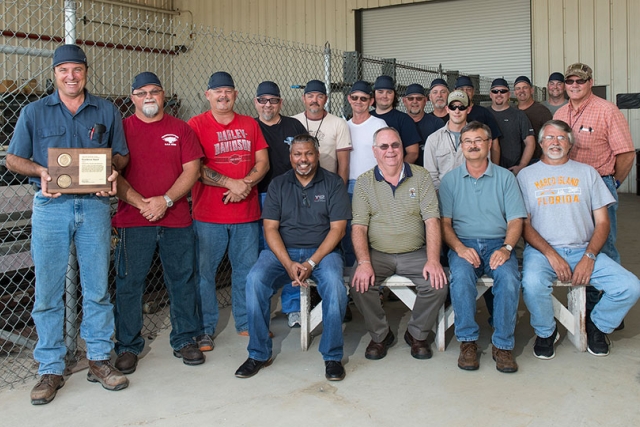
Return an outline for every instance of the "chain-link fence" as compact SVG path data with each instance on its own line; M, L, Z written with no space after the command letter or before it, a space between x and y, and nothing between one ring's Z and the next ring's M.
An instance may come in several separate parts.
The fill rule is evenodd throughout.
M185 120L208 109L204 95L209 75L223 69L233 75L239 94L235 108L238 113L255 116L253 99L257 85L264 80L273 80L280 85L284 101L282 114L293 115L304 109L301 99L302 89L309 79L326 80L331 93L327 107L334 114L348 116L349 108L344 95L352 83L361 79L372 81L382 73L396 78L399 94L411 83L420 83L427 87L435 77L442 77L452 84L460 73L387 59L365 57L355 52L340 52L325 46L310 46L252 35L232 33L228 34L205 28L195 28L188 22L181 22L175 13L89 1L81 2L54 0L4 1L0 4L0 26L2 33L0 44L0 214L0 388L33 377L38 369L32 355L37 336L30 314L34 296L34 269L30 254L30 221L33 190L24 177L8 172L4 165L4 158L21 108L53 92L51 60L54 49L64 43L69 33L85 51L90 62L88 91L113 101L125 117L133 113L133 105L129 99L130 83L135 75L142 71L153 71L160 77L167 95L165 108L167 112ZM152 336L160 329L168 327L168 297L165 291L160 263L156 260L151 269L144 298L145 336ZM84 347L78 333L81 316L79 296L76 282L77 264L71 260L65 297L67 309L65 326L69 368L82 357ZM230 304L230 264L224 261L219 270L219 301L222 306ZM478 89L476 102L487 101L490 79L472 75ZM112 273L110 289L114 288Z

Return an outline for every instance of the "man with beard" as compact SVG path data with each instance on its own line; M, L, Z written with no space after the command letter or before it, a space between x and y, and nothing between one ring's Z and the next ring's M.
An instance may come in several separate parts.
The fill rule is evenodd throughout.
M219 315L216 291L216 277L218 266L227 251L231 265L232 310L237 334L248 336L245 288L246 276L258 257L260 208L256 186L269 169L267 146L259 126L253 118L235 113L234 109L237 93L233 79L228 73L220 71L211 75L205 95L209 102L210 110L190 119L188 123L195 131L203 148L205 156L201 172L201 181L195 183L192 192L194 227L196 233L199 292L199 308L202 314L203 332L197 339L201 351L211 351L214 346L213 339Z
M575 141L572 129L563 121L553 120L546 123L538 140L544 154L540 162L525 169L517 176L529 217L525 219L523 235L527 243L524 253L523 288L524 300L531 314L531 323L537 336L534 347L534 355L541 359L552 359L555 355L554 344L559 338L552 301L552 282L557 279L577 285L590 284L604 294L587 316L587 335L588 351L595 356L606 356L610 353L606 336L616 328L640 296L640 280L601 251L609 233L609 221L607 206L616 201L594 167L568 159Z
M323 330L319 348L325 362L325 377L330 381L344 380L342 322L348 299L343 280L343 258L339 248L340 240L344 237L347 220L351 219L351 209L345 185L339 176L319 167L319 146L316 138L309 135L297 135L290 145L290 159L293 169L273 179L264 204L262 216L268 247L261 252L259 258L247 276L247 304L250 337L248 347L249 358L235 372L237 378L250 378L272 362L272 340L269 336L270 310L270 299L284 281L289 280L295 286L308 286L307 281L310 277L315 281L322 301Z
M565 90L564 75L559 72L554 72L548 77L547 90L547 100L541 104L549 109L552 115L561 107L565 105L568 101L565 97Z
M124 120L123 124L130 151L130 162L118 179L118 210L111 223L117 228L119 238L115 253L116 287L115 306L117 369L126 374L133 373L136 369L139 354L143 351L145 342L141 332L143 326L142 309L142 298L146 283L146 278L157 247L170 300L171 331L170 340L174 356L181 358L186 365L201 365L205 360L194 339L200 332L200 322L196 307L197 284L195 278L195 240L187 195L200 174L200 160L203 155L197 136L185 122L163 113L164 93L161 82L153 72L142 72L133 79L131 98L135 106L135 114Z
M268 187L272 179L291 169L289 157L290 144L294 136L308 132L298 120L280 114L284 101L281 97L280 89L276 83L271 81L264 81L258 85L254 105L258 114L256 119L259 124L268 145L269 163L269 170L263 179L258 185L260 204L262 208L266 196ZM300 292L288 282L282 289L281 298L282 313L287 315L289 327L300 326ZM265 249L264 233L261 222L260 242L259 250Z
M423 166L425 143L428 137L436 131L444 126L444 122L440 119L425 113L424 109L426 105L427 99L424 92L424 87L419 84L411 84L407 87L405 95L402 99L408 115L412 118L416 125L421 140L419 144L420 151L415 164Z
M429 100L433 107L433 111L429 114L439 118L445 123L449 120L448 113L446 109L448 96L450 92L446 81L440 78L436 78L431 83L429 91Z

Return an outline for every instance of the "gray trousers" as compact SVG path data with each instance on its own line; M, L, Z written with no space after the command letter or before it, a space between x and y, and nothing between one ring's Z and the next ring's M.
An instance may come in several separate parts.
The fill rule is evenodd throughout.
M382 342L390 330L379 296L380 285L385 279L395 274L408 278L416 285L417 295L411 318L408 324L409 333L417 340L425 340L436 321L438 311L446 299L448 288L447 284L441 289L434 289L428 280L423 279L422 271L427 260L426 250L424 247L416 251L399 254L389 254L370 249L371 262L375 273L375 286L371 286L365 294L353 291L349 293L357 307L363 315L367 329L373 341Z

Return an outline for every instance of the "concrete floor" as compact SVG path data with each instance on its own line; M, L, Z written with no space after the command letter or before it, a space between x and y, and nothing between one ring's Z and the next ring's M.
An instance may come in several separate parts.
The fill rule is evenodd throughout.
M232 374L246 358L246 338L237 336L229 320L229 309L223 310L220 332L213 352L207 353L207 363L189 368L171 355L167 330L149 344L150 349L140 361L137 371L130 376L131 385L124 391L110 392L86 380L85 370L72 375L52 403L37 408L29 404L29 392L35 381L0 392L0 424L4 426L130 426L134 425L171 426L194 424L229 426L262 425L355 426L419 425L480 426L635 426L640 420L640 306L634 307L627 317L625 330L611 334L611 356L602 358L579 352L566 339L562 328L555 359L541 362L531 354L534 338L525 306L520 305L515 354L521 370L514 374L500 374L491 359L490 332L485 307L480 303L478 317L482 330L479 345L483 352L479 371L468 372L457 369L458 345L449 330L447 352L435 354L431 360L419 361L410 357L409 348L401 339L382 361L368 361L363 356L369 339L358 311L354 309L354 319L345 329L345 354L347 377L343 382L331 383L324 379L324 366L317 350L319 339L314 339L309 352L300 352L298 330L286 327L286 318L279 314L273 319L275 363L250 379L237 379ZM626 193L621 198L619 217L619 243L624 265L640 275L640 197ZM386 305L395 335L404 334L409 315L401 302L390 302Z

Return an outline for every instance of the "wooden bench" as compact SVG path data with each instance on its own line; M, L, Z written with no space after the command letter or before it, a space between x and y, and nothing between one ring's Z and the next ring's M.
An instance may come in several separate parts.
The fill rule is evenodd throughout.
M553 287L566 287L568 292L567 308L552 295L554 314L555 318L567 329L568 338L577 349L584 352L587 348L586 329L586 286L573 286L569 283L554 281ZM322 323L322 313L320 304L310 311L310 287L300 287L301 325L301 347L303 351L307 351L310 344L312 332ZM386 279L382 284L390 289L408 308L412 309L417 295L412 288L416 286L409 279L397 275L393 275ZM445 336L446 332L454 323L454 314L452 305L444 306L439 309L436 325L434 326L435 342L439 351L445 351L446 347ZM484 276L477 280L477 300L493 285L493 279ZM345 285L349 290L349 277L345 275ZM316 286L310 279L310 286Z

